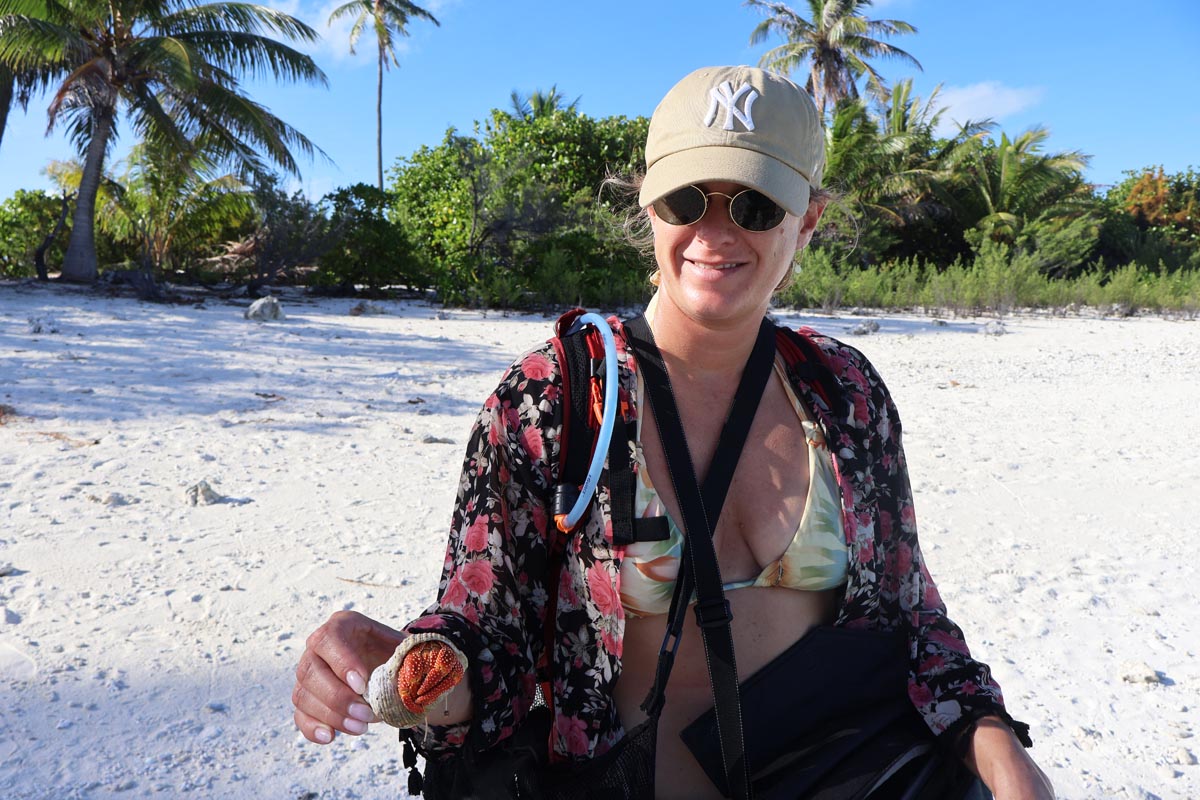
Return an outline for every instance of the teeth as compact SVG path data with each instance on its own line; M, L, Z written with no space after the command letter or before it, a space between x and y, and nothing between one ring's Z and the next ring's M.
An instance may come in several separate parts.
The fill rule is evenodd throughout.
M696 265L704 269L727 270L738 266L738 264L733 262L726 262L728 263L716 264L709 264L697 263Z

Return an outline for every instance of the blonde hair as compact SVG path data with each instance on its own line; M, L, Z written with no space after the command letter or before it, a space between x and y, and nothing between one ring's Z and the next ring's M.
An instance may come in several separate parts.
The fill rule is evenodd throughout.
M601 192L608 190L614 194L619 208L623 208L622 229L625 240L650 262L654 264L654 235L648 211L638 205L638 196L645 176L644 172L630 174L608 174L601 186ZM779 292L789 287L795 281L799 251L789 264L787 272L774 291ZM838 199L834 193L824 188L812 187L809 203L818 202L827 203ZM656 288L659 284L659 270L655 264L648 277L648 282Z

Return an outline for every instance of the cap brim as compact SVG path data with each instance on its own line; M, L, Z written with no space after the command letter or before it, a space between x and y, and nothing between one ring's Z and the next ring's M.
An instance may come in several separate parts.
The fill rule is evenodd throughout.
M725 146L704 146L681 151L662 157L648 168L639 193L639 204L643 209L669 193L687 185L718 181L735 183L758 190L772 199L794 216L802 216L807 212L810 194L810 184L805 176L773 157L745 148Z

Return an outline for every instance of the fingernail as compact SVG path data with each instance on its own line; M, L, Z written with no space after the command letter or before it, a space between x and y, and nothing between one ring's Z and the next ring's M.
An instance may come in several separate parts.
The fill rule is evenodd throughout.
M326 744L330 743L332 740L332 731L328 728L322 726L316 728L314 731L314 737L319 743Z
M343 727L348 733L355 734L362 734L366 732L368 728L366 723L356 719L348 718L343 721Z
M357 720L369 723L377 720L370 706L360 703L352 703L348 710L351 717Z
M366 683L361 675L355 671L349 671L346 676L346 683L359 695L365 694L367 687Z

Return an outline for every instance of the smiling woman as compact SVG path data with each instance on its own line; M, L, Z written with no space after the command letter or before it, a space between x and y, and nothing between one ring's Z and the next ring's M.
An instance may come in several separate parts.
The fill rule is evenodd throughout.
M784 77L744 66L696 70L669 91L651 119L638 201L651 226L659 290L643 316L613 321L625 442L617 438L601 488L577 527L558 533L553 510L563 472L565 398L579 385L550 343L518 358L480 411L469 441L436 602L399 632L359 615L339 611L309 638L293 694L296 726L314 743L364 731L373 711L425 756L428 797L633 798L803 797L821 787L855 785L858 797L894 797L910 790L953 800L984 797L978 774L1000 799L1053 797L1049 785L1027 754L1028 727L1009 716L987 666L972 658L959 628L950 620L921 555L897 412L883 381L858 351L812 330L780 330L766 317L770 301L821 220L824 137L812 98ZM702 630L685 636L684 620L690 606ZM617 476L621 453L629 453L629 480Z

